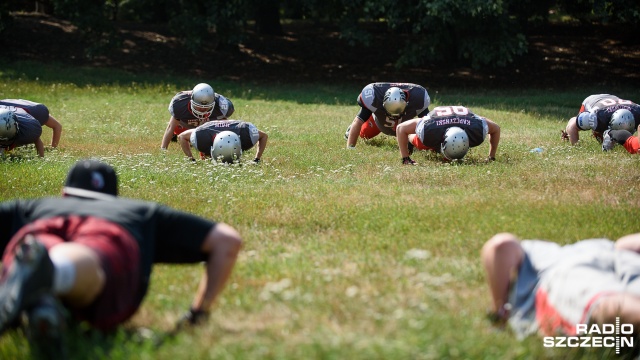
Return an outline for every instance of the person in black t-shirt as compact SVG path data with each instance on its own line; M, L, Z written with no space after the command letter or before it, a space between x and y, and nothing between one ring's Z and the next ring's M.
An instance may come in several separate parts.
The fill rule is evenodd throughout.
M233 268L242 243L239 233L229 225L212 221L156 203L117 197L117 175L109 165L93 160L84 160L74 164L67 177L62 198L46 198L30 200L15 200L0 203L0 245L4 251L0 279L0 334L13 325L23 312L29 317L39 314L42 303L61 302L75 320L85 321L95 328L107 331L112 330L132 316L139 307L147 291L154 263L168 263L181 264L205 262L205 272L190 309L181 320L182 324L195 324L206 318L206 314L222 290ZM30 324L40 321L51 321L51 316L28 320Z

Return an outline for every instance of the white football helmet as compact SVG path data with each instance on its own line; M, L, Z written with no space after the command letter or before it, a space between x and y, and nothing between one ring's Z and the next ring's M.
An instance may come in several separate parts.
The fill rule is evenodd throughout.
M193 113L198 119L202 120L208 118L211 114L214 108L215 104L215 93L212 87L205 83L200 83L193 88L191 96L191 109Z
M214 160L227 163L231 163L239 161L242 155L242 150L239 136L235 133L231 131L221 131L215 138L211 150L211 156Z
M9 141L14 139L17 135L19 126L18 127L18 122L14 112L7 109L0 109L0 141Z
M441 144L441 152L444 157L448 160L461 159L465 156L469 149L469 138L466 132L462 129L458 127L452 127L447 129L445 133L444 138Z
M392 120L396 120L400 118L404 112L407 105L405 93L400 88L396 87L390 87L385 93L383 100L383 106L387 114Z
M626 130L632 133L636 130L634 130L635 120L633 115L630 110L624 109L617 109L612 115L610 123L610 128L614 130Z

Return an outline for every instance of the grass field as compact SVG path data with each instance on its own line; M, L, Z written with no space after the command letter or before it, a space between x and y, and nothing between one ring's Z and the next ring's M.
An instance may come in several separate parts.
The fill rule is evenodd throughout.
M471 150L463 164L444 164L437 155L420 153L413 156L419 166L402 166L395 139L382 135L348 152L342 135L357 111L356 97L363 85L266 85L220 82L213 78L176 80L168 76L134 75L112 71L8 63L0 69L0 98L24 98L44 103L64 127L60 148L38 159L33 149L16 150L0 164L0 200L58 195L68 169L79 158L97 157L115 166L120 176L120 195L156 201L237 227L244 239L244 247L232 277L206 325L181 334L156 348L153 340L165 333L189 306L203 268L199 266L156 266L148 296L136 316L114 336L71 334L70 349L74 359L514 359L606 357L609 353L544 348L539 337L519 342L510 332L492 328L484 316L490 300L478 254L483 243L497 232L510 231L524 238L548 239L563 244L593 237L615 238L640 230L640 159L619 147L605 154L586 131L575 148L560 140L560 131L588 94L608 92L630 99L640 99L640 89L466 91L455 89L429 89L434 105L464 105L500 124L503 133L496 161L487 165L488 142ZM166 153L158 149L169 115L167 107L172 95L202 81L210 83L220 93L233 100L236 110L233 118L251 122L270 136L261 165L217 166L207 162L188 163L174 142ZM0 337L0 359L25 358L29 347L21 332L13 330ZM46 127L42 138L47 145L52 133ZM253 159L253 148L244 160Z

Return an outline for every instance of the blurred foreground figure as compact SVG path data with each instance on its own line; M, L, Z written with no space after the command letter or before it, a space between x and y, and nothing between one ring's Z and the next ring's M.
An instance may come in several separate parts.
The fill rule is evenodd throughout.
M109 165L93 160L84 160L75 164L69 172L63 192L64 197L0 202L0 244L4 250L0 280L0 334L12 326L19 326L19 318L28 318L27 327L33 344L50 346L44 351L63 354L62 337L65 325L62 306L74 320L86 322L94 328L105 331L113 330L136 312L147 292L154 263L188 264L204 262L205 271L189 310L181 320L181 324L195 324L206 319L209 310L223 288L232 271L241 246L241 237L231 226L202 218L155 203L117 197L118 190L116 173Z
M508 233L499 233L486 242L480 255L485 269L492 298L492 320L500 324L508 323L520 338L537 333L544 336L584 336L584 324L601 326L605 324L615 324L618 317L621 324L633 324L633 336L637 336L640 326L640 233L625 236L614 242L607 239L590 239L563 246L552 242L537 240L519 240L515 235Z

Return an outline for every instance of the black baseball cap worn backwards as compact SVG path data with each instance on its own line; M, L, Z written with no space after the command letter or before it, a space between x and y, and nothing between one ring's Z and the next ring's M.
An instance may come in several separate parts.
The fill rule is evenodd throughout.
M88 159L79 161L73 165L68 174L63 189L64 196L70 196L93 199L110 200L114 199L118 194L118 182L115 170L109 165L100 161L91 159Z

